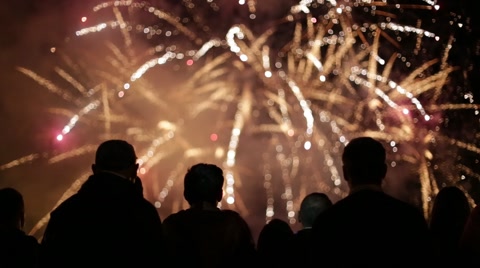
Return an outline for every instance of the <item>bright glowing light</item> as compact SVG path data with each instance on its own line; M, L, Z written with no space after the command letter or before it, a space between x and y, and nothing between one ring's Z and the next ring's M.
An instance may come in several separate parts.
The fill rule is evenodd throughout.
M304 143L304 149L306 150L310 150L311 148L311 143L312 142L308 141Z
M244 54L243 54L241 55L240 56L240 60L244 62L248 61L248 56Z
M58 134L56 137L57 141L62 141L64 137L62 134Z
M234 197L230 196L229 196L226 201L227 201L228 204L234 204L235 202L235 201Z
M183 199L168 193L177 192L187 166L181 165L164 167L165 158L178 157L188 163L206 158L221 164L225 175L224 202L243 213L251 215L250 184L245 178L255 177L265 189L264 215L267 222L275 215L287 215L289 223L294 223L299 200L309 191L323 191L337 198L345 197L347 187L340 176L341 152L351 138L361 135L369 135L385 143L392 151L395 158L387 162L401 174L405 166L416 170L420 179L421 197L424 211L430 211L430 198L434 196L442 182L453 183L460 173L477 179L478 174L456 157L463 151L479 154L478 137L462 141L449 138L441 122L459 120L445 110L473 110L480 114L477 100L464 103L450 103L455 90L450 90L451 73L459 70L449 62L449 49L456 45L423 28L431 23L432 16L408 16L407 12L437 13L434 0L403 7L387 0L318 1L301 0L275 22L257 16L256 5L267 1L238 0L241 12L234 17L237 24L218 27L208 18L202 17L203 9L224 12L214 1L180 1L182 14L158 8L141 1L120 0L102 3L93 8L93 14L87 14L90 22L98 22L75 32L76 36L60 46L63 57L58 57L59 66L43 73L54 74L46 78L20 66L18 70L64 101L66 109L49 108L55 116L66 117L60 138L79 128L93 143L106 137L129 138L138 148L141 175L152 176L160 169L167 172L166 176L144 181L155 196L153 202L157 208L172 210L162 205L167 198L175 199L168 203L181 210ZM92 152L96 149L77 148L49 162ZM443 56L428 52L428 46L437 42L438 47L448 48ZM85 52L82 41L87 34L93 48ZM446 163L453 168L432 171L437 163ZM468 27L466 20L451 23L455 29ZM192 140L199 127L210 132ZM10 162L17 164L32 161L32 157ZM403 51L412 44L416 45L415 51ZM255 29L250 29L253 18L257 18ZM408 57L415 52L415 61Z

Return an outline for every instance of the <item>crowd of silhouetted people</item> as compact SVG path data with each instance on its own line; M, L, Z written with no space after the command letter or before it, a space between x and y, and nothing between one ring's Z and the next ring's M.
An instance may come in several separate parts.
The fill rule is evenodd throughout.
M0 189L0 267L199 267L203 268L232 267L480 267L480 207L472 209L464 192L456 186L443 187L436 195L428 222L420 209L392 197L383 192L381 186L387 171L385 150L381 143L369 137L359 137L350 141L344 149L342 156L343 176L349 187L349 195L334 204L325 193L314 192L307 195L301 203L298 218L303 228L297 232L293 231L288 223L280 219L273 219L266 224L255 241L247 223L236 211L218 208L223 196L224 177L222 168L212 164L200 163L189 167L184 178L184 197L190 208L170 215L162 220L154 206L144 198L142 184L137 175L138 166L136 154L132 145L122 140L107 140L98 147L92 167L93 173L76 193L52 211L44 234L40 242L23 232L24 218L24 204L22 195L13 188Z

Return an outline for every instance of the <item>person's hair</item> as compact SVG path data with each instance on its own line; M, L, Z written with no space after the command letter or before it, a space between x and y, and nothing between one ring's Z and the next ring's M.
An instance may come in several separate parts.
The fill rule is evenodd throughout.
M277 219L271 219L262 229L259 235L257 243L257 250L261 256L270 257L275 254L287 253L289 245L291 247L291 241L293 238L294 234L289 224L283 220Z
M16 190L12 188L4 188L0 190L0 224L10 226L19 224L21 227L23 224L24 206L24 202L22 194Z
M440 190L435 198L430 219L430 229L434 235L447 236L452 236L459 240L463 230L463 228L466 223L471 210L471 208L465 193L460 189L454 186L448 186L450 187L445 187ZM459 241L451 241L455 243Z
M326 194L317 192L315 192L306 196L302 201L300 208L299 215L299 219L301 223L304 227L312 227L315 220L317 216L332 206L332 202Z
M184 179L184 196L190 205L202 202L214 203L218 202L222 199L223 191L224 178L222 169L213 164L199 163L189 168Z
M137 159L134 148L131 144L123 140L109 140L102 143L98 148L96 152L95 159L95 165L98 169L112 171L118 171L127 169L135 165Z
M378 184L380 185L386 174L387 168L385 161L386 161L386 153L382 144L378 141L369 137L360 137L351 140L345 148L342 156L343 168L345 179L349 181L351 185Z

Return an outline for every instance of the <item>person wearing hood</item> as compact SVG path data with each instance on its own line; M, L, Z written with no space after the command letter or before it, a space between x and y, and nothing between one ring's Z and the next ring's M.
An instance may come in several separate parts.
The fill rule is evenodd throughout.
M162 228L160 218L154 206L143 197L141 182L137 175L138 166L135 151L132 145L122 140L109 140L101 144L96 151L95 162L92 166L93 173L81 187L79 191L61 204L53 211L41 243L42 247L41 267L145 267L161 259L162 249Z

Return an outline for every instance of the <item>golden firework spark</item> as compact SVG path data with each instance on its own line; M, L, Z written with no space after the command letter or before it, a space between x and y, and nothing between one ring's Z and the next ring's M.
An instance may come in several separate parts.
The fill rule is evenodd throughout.
M212 160L223 164L226 180L224 206L237 208L245 215L254 213L247 204L252 185L245 174L255 174L265 189L265 221L284 212L290 223L295 223L295 213L303 196L312 191L327 192L338 199L348 193L339 172L341 151L351 138L367 135L383 141L387 148L390 164L394 173L402 163L414 171L420 184L421 204L427 216L431 206L431 200L442 186L456 183L466 176L478 178L474 170L442 152L446 147L453 156L467 151L478 156L477 140L457 140L442 132L441 122L448 110L479 110L478 103L443 103L451 74L458 70L447 61L454 38L444 40L434 33L421 27L421 21L415 20L410 26L397 21L398 11L439 10L434 1L426 1L422 4L391 4L387 1L307 1L303 0L292 7L289 13L273 22L262 32L256 32L245 24L234 24L221 36L211 30L208 18L193 18L183 17L142 2L128 1L109 1L94 7L93 11L106 21L76 31L77 39L95 36L97 44L102 42L107 52L102 59L96 54L93 62L105 62L101 67L73 68L73 61L64 59L68 67L54 69L59 77L48 79L27 68L19 67L21 72L72 104L73 113L59 135L68 135L84 120L84 127L92 127L95 121L101 121L105 134L132 139L140 149L140 172L143 176L170 157L180 153L180 162ZM178 182L187 164L177 164L163 177L152 181L148 186L158 195L153 201L156 207L163 209L170 192L181 186ZM411 42L413 54L418 56L425 43L442 42L448 47L441 56L418 63L409 59L402 46ZM90 152L92 148L87 146L50 158L51 163ZM124 13L148 14L155 19L153 24L125 20ZM193 141L196 131L212 133L211 140L216 143L197 144ZM247 5L250 13L248 20L254 20L259 1L239 1L238 6ZM148 117L132 119L131 108L139 106L148 110ZM33 154L1 167L9 168L35 159L37 155ZM67 70L88 73L93 79L85 81ZM177 195L171 203L172 210L182 206L181 197ZM200 7L184 0L188 15ZM367 13L373 22L357 21L360 12ZM53 79L67 81L68 89L57 86ZM200 128L194 124L203 116L208 118ZM107 31L120 33L118 38L106 35ZM221 12L218 5L208 7L215 12Z

